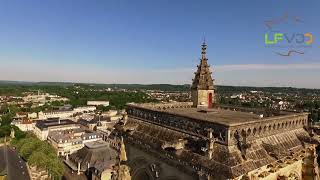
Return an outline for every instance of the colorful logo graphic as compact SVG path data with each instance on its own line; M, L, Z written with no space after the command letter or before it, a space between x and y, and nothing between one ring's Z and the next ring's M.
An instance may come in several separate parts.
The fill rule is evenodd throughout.
M311 45L313 41L313 35L310 33L292 33L294 34L281 33L277 32L273 33L268 32L266 33L265 34L265 44L267 45L271 45L282 44L280 43L284 41L287 43L285 44Z
M267 29L264 35L264 43L266 47L271 48L273 52L281 56L303 55L307 50L307 49L311 48L314 42L314 38L313 34L308 31L304 31L306 25L300 26L306 22L299 17L290 15L286 12L282 17L270 19L264 22Z
M313 35L310 33L295 33L291 34L283 33L275 32L277 33L271 33L267 32L264 36L266 45L278 44L284 41L286 41L287 44L300 44L311 45L313 41Z

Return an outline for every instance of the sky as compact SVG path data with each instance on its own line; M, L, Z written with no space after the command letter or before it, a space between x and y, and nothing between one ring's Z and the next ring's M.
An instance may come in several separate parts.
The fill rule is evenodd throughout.
M285 86L309 88L320 88L320 26L319 22L320 12L320 0L312 0L304 2L298 0L276 0L260 1L244 0L240 1L192 0L123 0L119 1L113 0L1 0L0 7L0 80L31 81L75 82L92 83L129 83L152 84L162 83L175 84L190 84L201 55L200 46L204 39L208 45L207 54L216 84L223 85L250 86ZM303 46L269 46L265 44L265 33L280 32L290 37L295 34L312 33L313 41L311 45ZM295 50L301 53L292 52L289 56L282 56L276 53L286 54L290 50ZM271 29L267 22L272 22Z

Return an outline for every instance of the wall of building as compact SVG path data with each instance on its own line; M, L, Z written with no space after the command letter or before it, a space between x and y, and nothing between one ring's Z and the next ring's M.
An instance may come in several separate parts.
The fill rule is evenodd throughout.
M73 112L75 113L78 112L89 112L97 110L96 109L96 107L94 106L83 106L85 107L80 107L74 108Z
M42 130L35 126L35 127L33 131L36 136L41 140L46 140L49 132L48 129L44 129Z
M34 131L33 129L35 135L41 140L46 140L48 136L49 132L50 131L67 130L72 129L76 129L81 127L78 125L66 125L66 126L50 127L46 129L41 129L36 126L35 125Z
M109 101L87 101L87 105L98 106L98 105L109 106Z
M38 114L38 118L41 119L56 118L60 118L62 119L70 117L75 113L72 111L54 111L52 112L39 112Z
M34 112L35 113L28 113L28 118L33 119L34 119L38 118L38 114Z
M75 152L84 147L84 144L83 143L77 144L72 144L72 142L66 142L58 143L53 140L51 140L48 136L48 139L52 147L57 151L57 155L62 156L66 156L67 154L71 154Z
M18 123L13 125L17 126L21 131L33 131L34 129L34 127L35 123Z

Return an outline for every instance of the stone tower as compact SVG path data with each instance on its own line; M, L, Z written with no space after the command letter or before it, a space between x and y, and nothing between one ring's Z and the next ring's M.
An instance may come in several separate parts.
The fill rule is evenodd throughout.
M197 66L197 70L195 73L195 77L193 80L191 88L191 97L193 104L194 107L211 108L213 107L214 101L214 81L211 76L212 72L210 70L210 65L208 64L208 60L206 56L206 50L207 46L205 42L205 40L202 45L202 53L201 51L202 56L200 60L200 64Z

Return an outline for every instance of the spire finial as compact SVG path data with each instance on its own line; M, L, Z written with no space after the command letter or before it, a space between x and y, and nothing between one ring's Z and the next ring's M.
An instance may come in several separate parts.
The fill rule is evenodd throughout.
M205 59L206 59L206 50L207 46L206 41L204 36L203 43L201 46L202 46L202 53L201 51L202 56L202 60Z
M127 161L126 150L125 151L125 146L123 138L123 136L121 136L120 147L120 162L123 162Z

